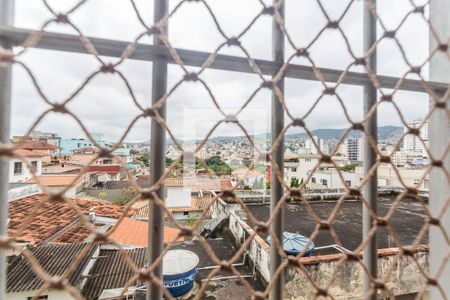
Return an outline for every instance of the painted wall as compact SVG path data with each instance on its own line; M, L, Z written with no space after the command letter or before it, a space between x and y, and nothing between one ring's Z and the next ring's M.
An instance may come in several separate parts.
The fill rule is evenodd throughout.
M59 145L57 145L63 149L59 150L61 155L72 155L73 151L74 150L78 148L87 147L95 147L91 140L85 139L66 139L62 138L59 141ZM104 147L108 145L107 141L97 139L97 143L101 146Z
M191 207L192 203L191 194L191 187L167 187L166 189L167 193L166 204L167 207Z
M32 177L32 175L30 171L27 167L25 163L18 159L12 159L10 160L9 161L9 182L12 183L25 182ZM40 157L31 157L27 158L29 163L34 162L32 161L37 161L37 166L36 175L41 175L42 167L42 158ZM20 174L15 174L14 171L14 165L17 161L17 163L22 163L22 170Z
M257 269L266 282L270 282L270 274L269 263L270 259L269 246L258 234L252 240L248 248L250 258L255 265ZM253 232L249 225L239 217L237 215L234 211L230 211L229 226L230 231L238 244L242 244Z

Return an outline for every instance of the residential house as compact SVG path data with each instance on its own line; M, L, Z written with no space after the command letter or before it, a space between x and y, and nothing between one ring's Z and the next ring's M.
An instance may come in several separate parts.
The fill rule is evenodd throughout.
M26 182L32 178L32 174L31 170L27 167L26 163L21 160L17 158L11 158L9 161L9 183L17 183ZM42 158L45 155L37 151L33 151L24 149L18 149L14 151L17 155L19 155L25 158L28 164L34 169L35 175L40 175L42 168Z
M40 152L43 156L43 162L44 164L48 164L52 162L52 160L56 160L56 156L58 155L59 147L49 143L45 141L37 140L33 140L31 141L27 141L19 146L23 149Z

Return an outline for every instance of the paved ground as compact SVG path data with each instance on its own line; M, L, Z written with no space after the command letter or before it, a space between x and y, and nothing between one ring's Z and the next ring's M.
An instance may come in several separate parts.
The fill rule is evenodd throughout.
M351 250L355 249L362 241L362 203L357 201L348 201L343 203L333 224L334 229L336 230L343 246ZM390 223L395 231L402 245L408 245L414 242L416 236L425 223L425 217L422 205L416 201L408 200L403 200L390 221ZM285 231L293 232L297 232L303 235L308 236L312 233L316 224L312 219L303 204L299 203L289 203L285 205ZM313 209L320 218L326 219L335 207L336 202L310 202ZM258 220L267 220L269 216L270 210L269 205L253 205L248 207ZM379 248L395 247L396 245L392 238L385 229L380 229L378 237L379 243ZM324 246L336 243L328 231L321 231L314 241L316 246ZM392 205L391 199L380 199L378 204L379 208L379 215L384 216ZM419 242L424 243L428 243L428 234Z

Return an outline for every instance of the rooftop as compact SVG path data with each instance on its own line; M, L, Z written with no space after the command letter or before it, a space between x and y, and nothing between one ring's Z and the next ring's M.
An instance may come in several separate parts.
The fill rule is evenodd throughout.
M124 257L120 252L114 249L101 249L95 264L88 275L88 280L81 293L88 299L95 299L100 295L103 290L108 289L120 288L124 286L134 273L125 262ZM199 256L199 268L216 265L207 254L202 244L197 240L177 243L170 246L170 249L184 249L192 251ZM233 256L236 250L232 244L226 239L215 239L207 241L220 260L228 260ZM137 249L125 250L125 254L140 268L146 264L146 257L145 259L146 248L135 248ZM197 281L205 279L212 270L199 270ZM239 284L234 288L244 299L248 298L245 289ZM207 291L207 295L216 294L214 291L221 287L219 285L209 284ZM228 286L231 282L227 280L223 282ZM220 296L216 299L222 299ZM132 285L136 285L135 281Z
M54 244L44 245L37 247L31 247L30 250L33 256L46 273L47 272L50 276L60 276L64 274L73 263L78 255L91 246L86 243L80 244ZM36 290L42 287L44 283L42 279L31 269L29 262L19 254L8 266L7 280L7 293ZM91 248L79 263L79 265L68 278L70 284L74 285L80 280L85 264L89 261L94 249L95 248Z
M66 186L74 184L75 184L82 178L77 178L77 175L42 175L38 177L41 185L48 186ZM28 183L37 183L37 182L34 178L30 178L27 182Z
M336 231L339 239L344 247L350 250L355 250L360 244L362 240L362 202L358 201L344 201L340 207L332 226ZM425 223L425 217L422 205L416 201L403 199L389 222L399 239L403 245L409 245L413 243L417 235ZM296 232L309 237L317 225L317 224L308 212L305 205L301 203L285 203L284 230L290 232ZM309 202L313 211L323 220L326 220L332 212L336 205L336 201L330 201L326 202ZM269 205L248 205L249 209L256 219L266 222L269 217L270 211ZM378 238L379 248L387 248L396 246L392 238L384 228L378 229ZM316 247L330 245L336 243L328 231L321 230L314 241ZM379 215L383 217L392 206L392 200L387 198L380 198L378 204ZM428 236L426 233L419 243L424 244L428 243ZM266 234L261 236L266 239Z
M37 244L58 239L62 242L66 240L60 237L66 234L71 234L68 230L74 226L79 226L79 216L71 206L67 202L51 201L43 194L39 194L12 201L8 203L9 207L9 216L10 220L9 224L8 235L10 236L19 235L14 238L18 241L34 244ZM117 219L125 212L123 207L111 204L105 201L100 201L81 199L71 199L81 210L83 214L87 214L92 209L96 214L96 216ZM29 216L35 216L27 222L27 225L20 234L19 232L20 227ZM85 236L88 237L88 232L85 232ZM132 209L128 214L132 214Z
M110 237L116 241L123 244L135 246L146 247L148 243L148 222L140 221L125 217L119 223L114 226L113 231ZM165 225L164 230L164 243L171 243L175 241L179 232L179 229L169 227Z
M212 200L212 197L191 197L192 205L189 207L166 207L171 212L204 212L207 207ZM135 209L135 213L133 214L133 218L139 220L147 220L149 215L149 208L148 201L140 201L136 202L133 206Z
M39 151L35 151L24 149L17 149L13 151L15 152L14 153L21 156L28 157L42 157L48 155Z
M36 140L31 140L33 141L28 141L22 144L21 147L21 148L31 150L55 150L61 148L59 147L44 141Z

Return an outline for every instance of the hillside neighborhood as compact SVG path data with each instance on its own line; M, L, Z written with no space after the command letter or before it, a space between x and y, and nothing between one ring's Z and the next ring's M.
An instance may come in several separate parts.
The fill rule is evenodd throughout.
M113 144L105 140L102 134L91 134L97 140L60 138L57 134L33 131L30 137L13 137L14 151L21 158L11 160L9 198L9 234L17 244L16 251L10 254L7 300L33 296L44 284L37 278L31 284L24 284L22 275L31 271L24 261L24 250L28 250L53 276L64 274L81 253L83 258L69 279L70 284L76 287L86 299L112 299L121 295L139 297L143 284L138 279L128 284L132 274L131 265L119 254L123 250L139 268L146 264L145 249L149 243L148 222L151 217L150 201L137 197L138 192L150 188L148 143L124 143L104 156L100 147L110 150ZM193 227L217 252L219 259L229 259L246 237L253 234L253 223L239 202L227 196L226 192L231 191L249 207L251 214L262 221L268 218L270 197L270 163L257 159L257 154L243 137L213 138L196 154L196 160L176 162L182 153L171 143L166 149L165 212L164 243L174 249L188 249L203 258L198 267L200 281L207 277L207 272L213 264L200 241L182 235L182 226ZM326 217L347 189L357 188L363 180L362 138L354 135L341 144L336 143L339 139L298 136L287 139L285 143L284 166L284 180L291 188L304 187L304 195L319 216ZM393 196L405 189L404 184L418 189L426 201L428 194L428 154L421 142L407 135L401 144L392 135L386 140L379 140L378 147L380 154L391 156L391 164L381 165L378 170L379 193L383 200L379 205L387 209ZM304 258L306 266L318 266L316 276L324 276L327 268L350 250L354 251L361 242L361 201L349 194L335 222L335 229L343 238L338 246L331 236L324 232L314 239L315 255ZM255 290L264 289L269 282L268 249L267 234L261 234L250 244L250 249L241 255L242 263L236 264ZM425 215L421 206L413 199L403 205L393 220L393 225L401 236L402 243L411 244L424 224ZM307 220L309 215L300 199L293 197L285 206L286 213L293 215L285 219L286 230L308 236L314 231L314 223L295 223L295 219L302 213ZM388 262L400 251L394 247L396 238L386 233L380 236L380 258ZM301 290L291 285L305 275L291 270L292 283L287 283L287 293L293 297L309 297L314 290L306 288ZM233 278L222 275L222 281L228 283L208 287L209 294L218 299L224 289L233 283L237 290L242 289ZM426 268L428 235L424 235L419 242L421 246L415 249L414 258ZM410 276L408 285L396 291L398 295L409 294L420 281L418 277ZM64 299L70 295L49 290L45 293L51 299ZM350 287L339 281L335 283L336 292L345 295ZM332 162L321 162L321 154L332 155ZM423 126L421 136L425 143L428 139L427 127ZM413 268L412 261L402 257L402 263ZM268 145L260 142L261 151L267 150ZM22 221L33 216L23 227ZM53 200L51 195L65 195ZM57 268L47 269L56 262ZM393 277L392 284L401 279ZM402 183L396 175L401 173Z

